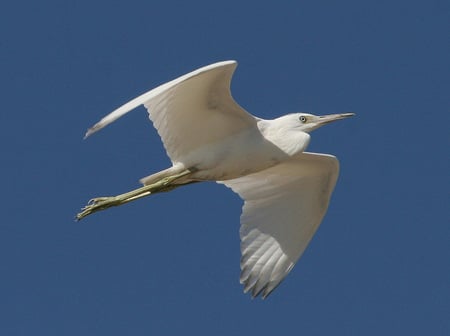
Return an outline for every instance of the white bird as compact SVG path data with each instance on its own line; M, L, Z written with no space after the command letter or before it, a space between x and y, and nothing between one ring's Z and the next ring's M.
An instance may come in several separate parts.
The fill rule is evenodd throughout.
M260 295L265 298L275 289L291 270L301 256L323 219L338 176L339 165L337 158L331 155L304 152L310 140L310 132L327 123L352 116L355 113L347 113L318 116L306 113L295 113L282 116L273 120L265 120L251 115L235 102L230 93L230 82L237 63L233 61L225 61L203 67L160 86L128 102L105 117L87 131L86 137L101 129L135 108L144 104L172 162L172 167L141 179L143 187L118 196L93 198L76 218L80 219L94 212L125 203L158 192L167 191L182 185L203 181L216 181L229 187L244 200L240 231L242 259L240 281L244 286L244 292L250 291L253 297Z

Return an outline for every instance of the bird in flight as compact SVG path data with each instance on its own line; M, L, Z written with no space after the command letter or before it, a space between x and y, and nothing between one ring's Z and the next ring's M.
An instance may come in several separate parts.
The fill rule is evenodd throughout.
M324 217L338 176L339 166L337 158L331 155L305 152L310 140L310 132L328 123L353 116L354 112L318 116L307 113L292 113L270 120L255 117L243 109L232 97L230 90L231 79L237 65L236 61L225 61L203 67L162 85L130 101L103 118L86 132L87 137L139 106L144 104L172 163L172 167L140 179L144 187L116 196L93 198L75 218L79 220L92 213L129 202L155 193L168 191L187 184L204 181L215 181L229 187L244 200L241 218L240 236L241 240L240 282L244 285L244 292L250 292L253 297L261 295L264 299L275 289L291 270L304 251Z

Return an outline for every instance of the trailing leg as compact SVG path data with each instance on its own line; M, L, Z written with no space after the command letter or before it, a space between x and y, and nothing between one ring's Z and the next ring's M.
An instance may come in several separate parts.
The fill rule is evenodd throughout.
M158 181L153 183L120 195L107 197L99 197L91 199L87 205L83 208L81 212L76 215L76 219L80 220L91 214L114 206L118 206L135 200L156 193L169 191L184 184L175 184L174 182L179 179L192 173L191 170L187 169L180 173L170 176L165 177Z

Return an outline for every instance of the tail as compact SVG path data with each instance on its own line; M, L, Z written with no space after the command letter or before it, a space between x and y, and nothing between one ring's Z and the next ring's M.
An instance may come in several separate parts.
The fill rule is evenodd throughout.
M183 165L176 165L169 168L153 174L140 179L139 183L141 183L145 186L153 184L167 177L177 175L187 170L186 169ZM181 177L181 178L174 181L174 184L185 184L193 181L190 177L191 174L187 174L186 176ZM189 168L189 171L193 172L193 170Z

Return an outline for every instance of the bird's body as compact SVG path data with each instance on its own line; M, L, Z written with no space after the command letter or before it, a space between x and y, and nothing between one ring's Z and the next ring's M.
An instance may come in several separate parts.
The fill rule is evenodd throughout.
M270 121L255 117L244 110L233 99L230 92L231 78L236 66L235 61L226 61L207 66L171 81L138 97L114 111L88 130L86 137L140 105L145 105L172 162L172 167L142 179L143 188L119 196L94 199L76 218L80 219L93 212L124 203L157 192L169 190L181 185L201 181L215 181L225 184L240 195L245 201L241 222L241 281L245 286L245 291L251 290L254 297L260 294L265 297L277 286L292 268L303 252L323 218L338 175L338 161L334 156L304 152L310 141L309 132L326 123L354 115L350 113L319 117L305 113L292 113Z
M189 153L189 156L176 163L169 169L168 174L179 173L187 169L191 169L193 173L175 182L180 183L187 180L200 181L217 181L233 179L263 170L278 164L287 160L291 157L303 152L309 141L309 135L305 133L296 132L297 141L292 143L283 141L278 135L276 120L271 121L263 120L256 120L254 124L245 129L241 130L237 133L223 139L218 142L209 143ZM140 180L144 184L152 184L156 179L151 176ZM210 154L205 158L204 152ZM157 175L158 179L162 175Z

